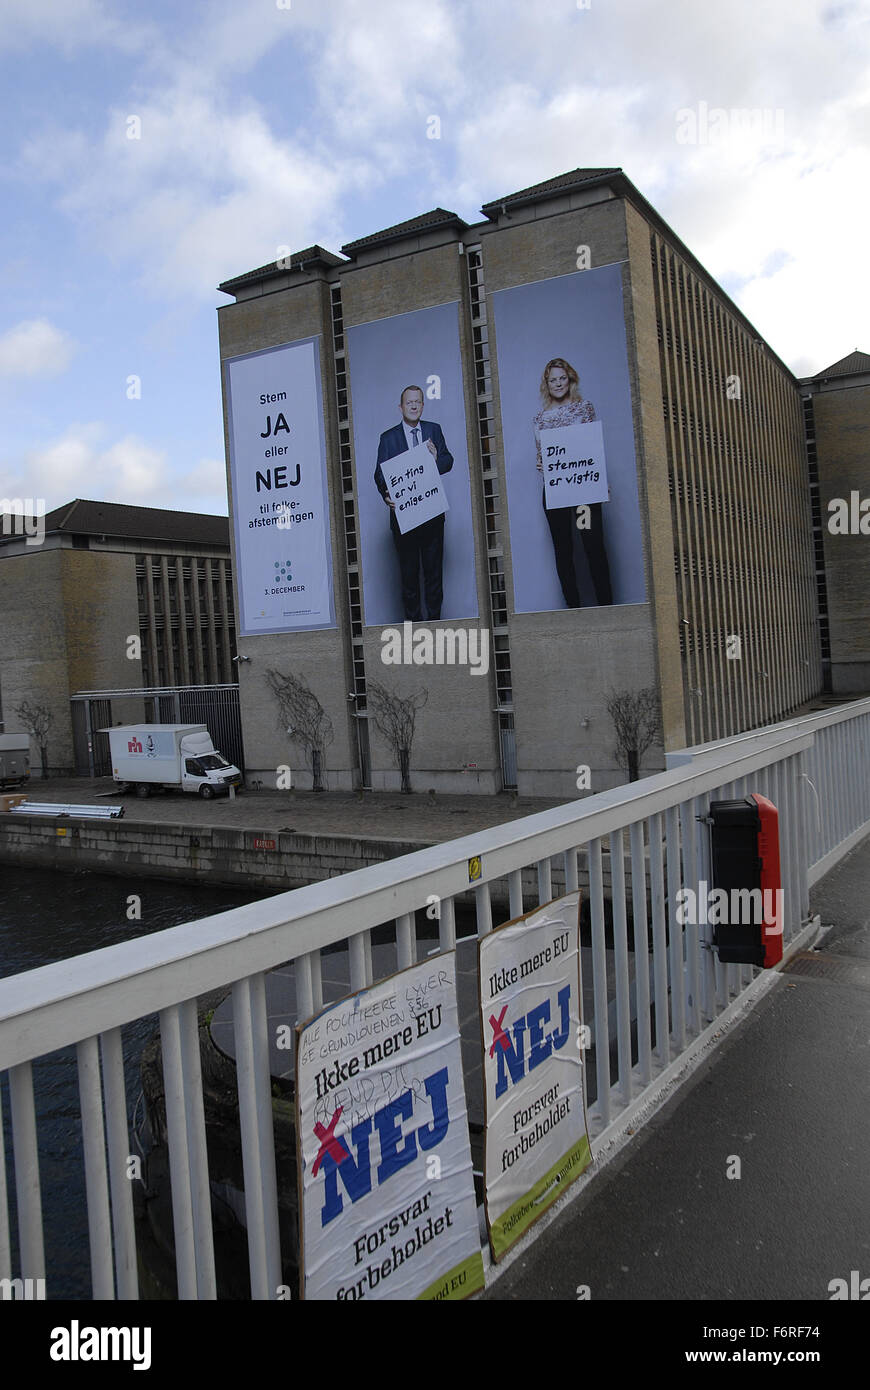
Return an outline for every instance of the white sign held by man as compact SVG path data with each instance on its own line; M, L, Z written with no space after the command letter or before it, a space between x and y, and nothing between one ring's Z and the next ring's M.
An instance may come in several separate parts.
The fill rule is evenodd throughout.
M436 462L436 457L425 441L416 447L399 454L382 465L389 496L395 507L395 513L399 529L403 534L448 511L449 507L444 486Z
M297 1030L297 1122L302 1238L300 1281L302 1296L310 1300L454 1300L466 1298L484 1286L463 1078L457 1007L455 953L449 951L332 1005Z
M498 1261L591 1162L584 1103L579 938L579 893L573 892L489 933L479 941L479 973L486 1115L485 1150L485 1204L493 1258Z
M601 421L596 420L550 429L542 429L540 434L541 452L547 509L604 502L610 500Z

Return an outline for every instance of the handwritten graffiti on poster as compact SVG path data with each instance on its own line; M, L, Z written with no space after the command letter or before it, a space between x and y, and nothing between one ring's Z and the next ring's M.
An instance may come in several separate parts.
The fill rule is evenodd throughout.
M450 1300L466 1298L484 1286L463 1079L456 993L455 953L410 968L328 1008L297 1030L297 1114L302 1212L301 1290L303 1298L323 1300Z
M486 1113L485 1164L485 1204L493 1258L498 1261L591 1162L584 1101L580 1011L579 894L574 892L488 934L479 942L479 977Z

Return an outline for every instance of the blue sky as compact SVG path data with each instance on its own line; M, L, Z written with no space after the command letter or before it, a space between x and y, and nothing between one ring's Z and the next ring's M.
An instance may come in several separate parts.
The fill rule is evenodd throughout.
M102 0L3 0L0 15L0 420L0 497L44 498L49 509L78 496L207 512L226 512L216 306L229 301L217 283L274 258L280 246L332 248L440 204L474 223L483 202L579 166L620 166L799 376L814 373L856 347L870 351L870 279L862 260L870 207L870 12L867 5L806 0L734 0L727 5L641 0L550 0L543 6L515 0L186 0L183 5ZM440 139L428 138L432 115L440 120ZM136 376L142 396L129 398L128 379Z

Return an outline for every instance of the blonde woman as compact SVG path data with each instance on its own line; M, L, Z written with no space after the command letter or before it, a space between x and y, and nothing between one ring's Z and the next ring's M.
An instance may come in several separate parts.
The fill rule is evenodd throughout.
M581 395L578 373L565 359L557 358L549 360L543 372L540 385L541 407L533 420L537 458L537 470L543 475L541 432L578 423L588 423L596 419L594 406ZM580 608L581 604L573 557L573 539L576 526L576 508L569 506L547 510L543 488L542 500L553 544L556 567L566 606L570 608ZM604 543L601 503L589 504L590 522L589 528L580 530L598 604L604 606L613 603L608 559Z

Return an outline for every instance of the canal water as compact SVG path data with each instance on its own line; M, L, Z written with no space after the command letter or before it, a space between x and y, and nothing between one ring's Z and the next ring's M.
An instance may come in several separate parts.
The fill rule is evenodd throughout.
M0 977L6 977L225 911L272 894L141 878L11 868L0 864ZM92 1298L75 1046L39 1058L33 1066L46 1256L46 1293L48 1299L88 1299ZM157 1028L156 1014L123 1029L128 1116L140 1092L139 1065L143 1046ZM8 1082L0 1056L0 1085L13 1248L12 1275L26 1273L19 1270ZM141 917L128 917L134 895L139 899Z

